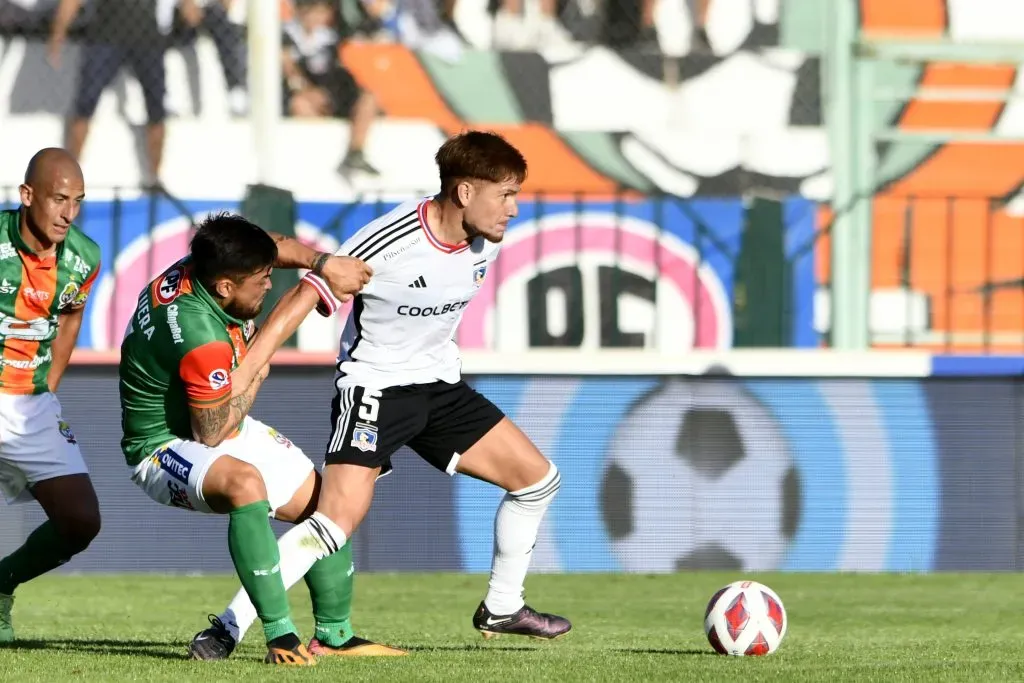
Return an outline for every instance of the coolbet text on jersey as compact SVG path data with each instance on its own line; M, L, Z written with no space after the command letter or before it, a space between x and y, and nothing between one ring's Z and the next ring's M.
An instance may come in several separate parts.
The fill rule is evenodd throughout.
M0 362L0 393L24 395L48 393L47 377L52 361L51 345L57 334L58 315L70 308L84 305L99 271L101 254L98 245L73 225L69 229L65 240L57 246L54 254L41 259L31 251L21 238L19 210L0 211L0 342L4 351Z
M152 281L141 294L121 346L120 387L122 410L122 448L128 465L136 465L163 445L177 438L192 439L189 406L214 407L229 400L232 392L230 373L241 361L254 331L254 322L234 319L220 307L202 285L192 280L187 256L173 265Z
M466 308L479 291L489 268L499 253L501 247L480 237L460 245L448 245L438 240L426 225L426 200L406 202L364 227L343 244L337 253L360 258L373 268L374 276L356 297L341 340L338 386L357 385L374 389L439 381L454 383L460 379L461 363L455 335ZM340 305L321 278L309 273L303 279L315 287L323 302L330 303L317 309L324 315L333 314Z

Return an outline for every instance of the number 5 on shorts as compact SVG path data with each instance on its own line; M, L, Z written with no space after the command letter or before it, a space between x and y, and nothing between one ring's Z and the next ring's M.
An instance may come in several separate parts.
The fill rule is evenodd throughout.
M357 414L359 419L353 429L351 446L364 452L375 451L378 439L378 434L376 422L379 415L379 398L383 395L379 390L363 389L359 409Z
M379 410L379 399L383 393L377 390L364 389L358 414L359 418L366 422L372 423L377 421Z

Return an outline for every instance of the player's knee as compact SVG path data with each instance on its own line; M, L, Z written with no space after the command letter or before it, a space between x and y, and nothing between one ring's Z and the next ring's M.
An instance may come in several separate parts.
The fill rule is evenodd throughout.
M509 496L519 505L530 508L545 507L549 506L560 488L561 482L560 474L555 464L551 462L548 471L542 479L532 485L516 491L509 492Z
M234 508L239 507L267 499L267 495L265 483L259 471L253 465L239 462L232 470L229 476L225 477L221 486L220 496L225 499Z
M329 498L321 496L316 512L327 518L347 536L351 536L355 532L368 510L370 504L362 505L348 499L335 497Z
M101 520L98 510L82 509L65 517L58 522L58 531L63 542L65 552L69 557L84 551L99 534L101 527Z
M323 476L317 509L321 514L326 516L349 536L355 531L369 510L373 497L376 479L379 469L347 464L329 464Z

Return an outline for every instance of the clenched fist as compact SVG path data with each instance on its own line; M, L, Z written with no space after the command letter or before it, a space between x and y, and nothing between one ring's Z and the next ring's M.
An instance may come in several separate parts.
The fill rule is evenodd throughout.
M368 283L373 272L369 265L359 259L353 257L335 255L328 258L321 269L321 276L326 282L334 295L343 303L348 301Z

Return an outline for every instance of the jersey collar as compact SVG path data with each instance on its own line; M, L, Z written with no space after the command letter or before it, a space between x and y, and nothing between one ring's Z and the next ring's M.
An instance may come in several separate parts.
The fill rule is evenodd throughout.
M246 321L238 319L230 315L221 307L210 293L206 289L202 283L192 278L191 268L188 268L188 275L192 282L193 290L199 298L209 305L220 318L227 324L234 324L241 327L245 325Z
M24 240L20 232L20 226L21 210L11 210L8 222L8 238L17 250L25 257L31 260L40 266L45 267L50 267L54 265L59 257L63 252L64 242L59 243L51 256L41 258L30 248Z
M440 251L447 254L454 254L463 251L469 247L472 240L467 240L457 244L449 244L439 239L432 231L427 220L427 207L429 203L430 199L425 199L417 206L417 215L428 242L431 246Z

